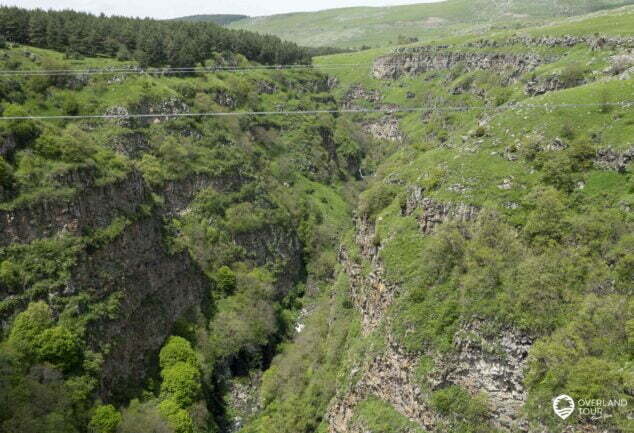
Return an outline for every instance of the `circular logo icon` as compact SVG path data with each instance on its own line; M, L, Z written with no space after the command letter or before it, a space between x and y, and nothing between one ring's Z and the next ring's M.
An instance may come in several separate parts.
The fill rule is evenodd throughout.
M553 399L553 409L556 415L564 420L568 418L573 412L575 408L575 404L573 399L567 395L563 394Z

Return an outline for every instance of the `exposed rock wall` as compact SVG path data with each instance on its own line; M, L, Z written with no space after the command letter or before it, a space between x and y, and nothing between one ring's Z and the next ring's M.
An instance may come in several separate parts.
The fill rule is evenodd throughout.
M595 159L595 164L598 168L617 171L620 172L625 172L628 166L634 159L634 147L624 151L617 151L610 148L597 150L597 155Z
M142 384L149 363L171 331L175 321L187 311L200 304L209 289L208 281L186 252L171 255L164 249L161 220L151 217L132 224L112 242L102 248L82 254L73 270L69 290L90 295L97 302L116 292L121 294L119 307L115 317L92 322L88 328L87 341L93 348L104 352L104 362L101 374L100 393L104 399L128 397L122 394L126 390L131 391Z
M464 203L441 202L424 196L424 190L419 187L410 187L408 192L406 201L402 211L403 216L408 216L420 210L416 218L422 233L427 234L431 234L438 225L451 220L452 221L466 222L474 220L477 216L479 211L477 207Z
M272 224L268 224L257 230L243 233L236 236L234 242L245 250L248 260L252 261L256 266L263 266L267 264L277 264L280 270L276 277L276 287L285 295L302 274L303 268L302 246L296 231L288 227Z
M369 90L360 85L354 85L353 87L352 85L343 98L342 102L342 106L347 109L353 109L359 107L356 101L365 101L373 104L377 104L381 102L382 96L378 90Z
M517 36L501 40L484 39L474 42L467 43L465 46L473 48L493 48L516 45L553 48L558 47L575 47L573 46L584 44L593 49L600 49L607 48L611 49L618 48L634 48L634 38L630 37L585 35L576 36L572 35L565 35L563 36L541 36L537 37L525 36Z
M84 230L103 228L109 225L113 218L119 215L132 215L137 214L142 204L150 200L150 192L139 173L134 171L121 180L102 186L93 186L92 175L83 171L74 171L66 175L61 183L76 188L82 192L69 201L61 200L45 200L9 211L0 211L0 246L5 246L11 243L29 243L38 238L51 237L61 232L82 236Z
M350 425L359 403L371 396L375 396L386 402L390 403L397 411L411 420L428 429L434 428L435 420L435 415L425 402L425 394L417 383L414 374L417 363L417 357L403 352L396 344L388 344L387 350L383 353L373 357L362 367L364 372L359 380L340 398L335 400L327 414L330 433L355 433L354 427Z
M115 106L108 108L103 115L109 116L113 116L113 121L120 126L131 128L140 127L163 122L174 118L173 115L175 115L189 112L189 107L184 102L174 97L170 97L160 101L156 101L148 99L142 100L127 107L123 106ZM143 116L142 117L130 118L131 114Z
M482 391L487 395L491 408L491 424L505 431L527 431L527 423L520 413L527 396L522 384L528 351L532 342L528 337L511 329L503 329L497 336L485 335L481 322L464 323L453 339L454 350L447 354L433 353L425 354L432 357L434 368L423 381L416 374L420 354L406 352L391 335L386 312L400 292L399 286L387 282L383 276L385 272L380 256L381 246L376 244L374 226L361 217L356 221L357 229L356 240L361 256L371 264L370 274L364 275L361 265L353 262L344 247L340 250L339 259L349 277L352 301L362 314L362 333L368 335L383 323L387 348L379 353L373 353L349 372L351 384L335 396L326 416L330 433L362 433L364 429L352 422L359 403L372 396L391 404L398 412L427 430L441 432L444 424L442 418L429 404L429 396L436 390L452 385L459 385L474 395ZM451 220L470 221L477 217L478 209L469 205L442 203L425 198L421 188L411 187L402 215L411 215L420 208L424 209L419 221L423 235L431 234L438 225Z
M532 343L531 339L511 329L506 329L494 338L484 336L481 330L483 323L476 321L463 326L454 337L455 354L445 358L436 358L435 365L442 366L431 380L435 387L445 384L456 384L468 390L473 394L480 392L486 392L495 425L505 429L518 429L525 431L528 426L526 420L521 417L521 410L526 399L526 392L523 386L523 376L529 349Z
M377 79L397 79L403 76L411 76L431 71L448 70L460 64L466 71L485 70L504 72L511 78L516 78L526 72L534 69L545 62L543 58L533 54L518 55L495 53L474 53L442 50L435 47L422 47L417 49L398 49L392 54L377 58L374 63L372 73L373 77Z
M362 130L369 135L378 140L384 140L401 142L406 138L400 127L399 120L391 116L387 116L372 122L366 123L362 126Z
M584 80L582 79L570 82L563 82L559 76L551 76L550 77L546 77L529 81L526 85L525 92L528 96L538 96L549 92L561 90L578 86L583 84Z
M79 252L68 282L60 292L48 293L50 299L57 298L63 306L63 298L80 294L88 294L91 304L98 303L113 295L118 295L119 305L116 314L91 321L87 329L87 344L95 351L103 353L104 358L99 393L106 400L124 400L141 386L150 365L178 318L202 304L210 289L208 280L187 252L170 254L165 246L163 216L172 217L185 210L198 191L211 186L221 191L236 189L246 179L236 178L216 179L198 176L170 183L154 190L147 185L140 173L133 171L125 178L104 186L95 185L93 173L84 171L66 173L60 184L76 188L78 192L71 200L45 200L23 208L0 212L0 245L31 242L36 239L52 237L62 233L81 237L92 230L108 227L116 217L127 216L132 222L108 244L96 247L90 246ZM233 240L248 253L248 258L258 265L281 265L277 289L284 293L303 272L302 245L293 227L271 223L254 232L241 234ZM147 205L152 203L152 192L163 195L164 205L147 216Z
M362 331L365 336L377 327L383 316L384 312L392 303L399 287L386 283L383 277L383 267L379 261L378 248L374 242L375 237L374 226L364 219L358 219L357 224L357 232L356 241L361 250L362 256L371 263L372 269L369 275L364 275L361 265L349 259L348 253L343 246L339 251L339 260L350 280L353 302L362 315Z

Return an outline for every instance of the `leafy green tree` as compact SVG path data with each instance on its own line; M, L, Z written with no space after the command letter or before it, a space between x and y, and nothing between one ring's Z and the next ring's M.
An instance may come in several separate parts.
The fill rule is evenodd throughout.
M83 351L80 337L63 326L57 326L45 330L37 337L37 360L49 362L65 371L70 371L81 363Z
M524 228L525 235L536 245L544 245L554 241L558 241L562 239L564 232L564 219L565 211L564 196L559 192L552 188L546 188L537 190L528 196L528 203L532 208Z
M189 34L184 28L174 33L167 43L166 50L167 62L171 67L178 68L184 68L195 67L197 60L197 52L195 42L192 34Z
M78 425L81 414L74 410L71 394L65 384L61 373L57 370L44 365L36 365L31 368L28 375L18 374L14 376L7 392L9 397L7 410L9 417L1 421L0 431L8 433L79 433Z
M44 12L39 11L31 15L29 22L29 39L31 44L38 46L45 46L47 42L47 29L48 25L47 21L47 16Z
M153 402L141 403L136 399L131 401L129 407L122 410L122 417L117 429L117 433L137 433L141 432L148 433L175 433L174 429L169 424L166 418L162 416L158 409Z
M24 356L34 361L38 353L41 341L41 335L53 324L52 313L49 307L46 303L40 301L29 304L28 308L17 316L11 328L9 335L9 343L20 353Z
M272 64L309 63L314 50L302 48L291 42L283 42L275 36L232 30L206 22L191 23L179 21L157 21L146 19L98 16L66 10L55 11L29 10L2 6L0 10L0 33L10 41L66 52L72 57L79 55L99 55L114 56L122 45L129 52L134 52L144 66L161 66L169 64L175 67L190 67L207 58L211 52L234 52L244 55L250 60Z
M160 365L161 369L167 369L180 362L186 363L192 366L196 367L198 363L197 360L196 355L189 342L181 337L171 336L161 350L159 355Z
M543 178L544 182L555 187L560 190L567 192L571 192L574 188L576 180L572 167L571 159L565 154L561 152L550 152L543 163Z
M571 163L572 169L577 172L588 170L593 167L593 160L596 156L596 152L591 144L586 140L577 140L569 147L568 153Z
M200 371L194 366L185 362L178 362L161 371L162 380L161 387L161 398L174 401L180 407L185 407L189 406L200 396L201 388L201 378Z
M218 289L222 292L226 294L232 294L236 287L236 274L226 265L219 268L215 275L215 279Z
M486 397L484 393L472 396L465 390L458 386L451 386L437 390L433 393L430 400L431 406L435 409L447 419L448 424L445 428L449 431L463 433L487 433L495 430L491 426L488 421L490 411Z
M0 197L4 196L3 195L3 191L11 188L13 183L13 170L12 166L5 162L4 158L0 157Z
M115 433L119 424L121 423L122 416L113 405L101 405L96 408L89 424L89 429L90 433Z
M175 433L194 433L194 425L192 420L187 411L183 409L175 402L171 400L164 400L159 405L159 411L168 421L171 428L173 428Z

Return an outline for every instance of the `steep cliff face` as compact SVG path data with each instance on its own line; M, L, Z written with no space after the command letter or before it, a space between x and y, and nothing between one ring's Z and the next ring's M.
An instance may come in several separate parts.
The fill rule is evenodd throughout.
M418 211L416 218L422 233L427 234L431 234L437 226L448 221L452 221L464 223L475 220L479 211L478 207L464 203L441 202L425 196L423 187L409 187L407 197L402 212L402 216L409 216Z
M28 206L0 212L0 245L6 246L12 243L28 243L39 238L52 237L60 233L81 236L85 231L105 228L117 215L137 215L142 205L150 200L150 191L139 172L133 171L122 179L103 186L94 185L93 174L90 170L74 170L57 180L65 188L73 188L81 192L74 195L70 201L62 200L42 200Z
M148 367L178 319L188 311L201 305L203 298L209 295L210 283L186 252L171 254L165 248L160 219L150 217L131 224L114 241L103 247L82 255L73 269L70 283L71 293L89 294L95 303L114 295L118 297L119 301L114 317L109 317L93 322L88 326L87 341L95 351L104 353L104 362L101 372L100 394L106 399L131 397L149 373Z
M6 245L18 243L26 244L41 239L65 236L78 239L88 233L106 229L118 219L127 217L128 221L110 240L97 244L89 242L78 252L65 285L60 289L54 288L45 295L61 308L76 295L88 296L88 305L96 305L114 296L118 300L115 314L88 321L86 342L92 350L103 354L104 360L101 372L100 394L107 399L125 397L143 382L148 372L147 366L170 332L176 320L189 310L199 305L209 289L209 282L187 253L170 254L166 247L162 220L159 211L147 212L151 206L151 190L138 172L134 171L121 180L104 186L96 186L90 183L90 176L85 173L75 173L65 176L64 182L80 190L71 201L56 200L39 202L28 207L3 212L2 243ZM1 292L3 302L17 296Z
M363 273L361 265L351 260L345 248L340 249L339 259L349 277L351 294L355 307L361 312L363 333L368 339L371 334L381 335L385 342L383 349L355 362L355 367L348 373L350 385L345 386L333 400L327 414L328 428L331 433L349 433L366 431L355 421L358 405L369 398L377 398L389 404L399 413L428 431L443 431L447 421L430 403L433 392L453 386L459 386L473 395L486 395L490 411L488 423L505 431L527 431L528 423L523 417L522 408L526 400L523 378L529 349L532 343L530 337L510 328L492 336L483 331L484 324L476 321L462 324L452 339L452 348L449 352L411 353L404 349L392 335L389 310L402 289L384 279L385 269L381 256L382 246L376 244L375 228L367 219L359 218L356 225L356 243L362 257L370 266L369 272ZM424 198L422 189L412 187L402 211L405 218L417 210L422 211L418 219L422 236L429 236L438 225L448 222L466 223L477 218L478 208L464 204L444 203ZM418 371L420 364L427 357L434 367L426 371L423 378Z
M486 70L496 71L500 73L508 73L509 79L513 79L528 71L534 69L544 62L541 57L533 54L517 55L498 53L489 54L481 53L456 52L447 50L446 47L423 47L419 49L408 49L396 50L393 54L380 57L375 60L372 73L375 79L397 79L403 76L411 76L431 71L444 71L461 64L465 71Z

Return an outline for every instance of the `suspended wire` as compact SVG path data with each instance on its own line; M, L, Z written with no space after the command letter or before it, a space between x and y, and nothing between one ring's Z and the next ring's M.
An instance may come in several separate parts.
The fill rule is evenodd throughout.
M304 65L267 65L245 66L223 66L201 67L169 68L148 68L146 69L132 66L127 68L76 69L42 70L0 70L0 76L54 76L77 75L97 75L120 74L132 75L133 74L179 74L200 73L233 72L259 70L320 70L335 69L365 66L371 66L373 63L355 63L345 64Z
M221 66L199 67L190 67L174 68L170 67L162 68L143 68L131 65L127 67L111 68L67 69L9 70L0 70L0 76L35 76L100 75L120 74L124 75L147 74L165 75L170 74L186 74L195 73L200 74L222 72L235 72L259 70L334 70L348 68L373 66L374 63L346 63L306 65L298 64L261 65L245 66ZM390 67L403 66L403 63L386 63L380 65L383 67ZM408 61L407 66L426 64L422 61Z
M354 109L338 109L283 111L243 111L221 112L175 113L155 113L121 114L68 115L33 115L0 117L0 121L33 120L70 120L156 118L162 118L169 119L183 117L220 117L243 116L277 116L335 114L407 113L418 112L457 112L474 110L489 111L518 111L524 109L536 109L579 108L604 106L634 108L634 101L624 101L621 102L581 103L559 104L516 104L498 107L480 106L430 106L394 108Z

